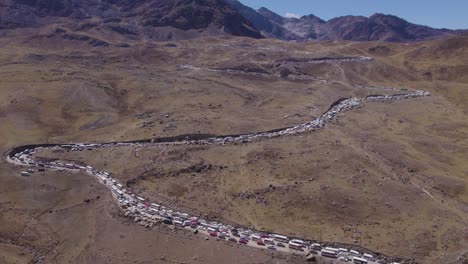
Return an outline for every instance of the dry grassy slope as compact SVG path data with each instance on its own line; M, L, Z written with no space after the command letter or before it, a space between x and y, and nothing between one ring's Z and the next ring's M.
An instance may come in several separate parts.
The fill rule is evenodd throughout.
M468 240L462 235L467 222L466 216L468 197L466 192L468 168L465 163L468 146L462 139L467 137L467 123L462 121L463 114L455 109L449 109L454 115L447 118L441 97L381 105L373 103L340 119L337 123L321 131L302 136L278 139L246 145L121 148L110 150L87 151L80 153L51 153L39 156L57 157L93 165L115 173L123 182L130 182L133 189L143 195L173 205L198 210L204 214L260 229L323 240L354 243L393 255L416 258L424 263L440 263L442 254L449 255L449 261L455 261Z
M2 166L0 197L2 203L0 221L1 252L0 257L1 263L31 263L34 255L45 256L44 263L172 263L302 263L302 259L290 256L283 256L211 240L205 241L202 237L180 232L172 232L164 227L158 227L153 230L148 230L131 223L121 216L107 190L87 175L66 173L48 172L43 175L28 179L16 177L17 169L9 165ZM92 200L87 204L86 199Z
M466 164L467 112L466 72L448 73L458 75L455 79L444 79L435 74L430 79L423 73L441 62L430 64L432 52L414 56L424 45L438 51L447 46L446 60L455 65L463 65L463 44L455 54L451 52L452 46L443 42L431 42L408 45L400 44L325 42L303 44L264 40L206 38L188 42L176 42L177 47L166 47L164 43L154 44L130 42L133 48L90 48L80 42L32 42L28 37L0 38L0 117L2 136L0 147L3 152L12 146L40 142L101 141L136 139L196 132L221 134L263 130L295 124L318 115L341 96L364 96L372 91L352 87L348 83L362 83L420 88L434 92L434 98L393 104L373 104L350 114L328 129L313 134L246 145L195 149L168 149L160 155L141 150L145 159L132 159L132 149L119 149L111 153L98 151L84 155L83 160L118 174L123 179L131 179L148 170L153 174L185 168L204 160L213 165L228 165L226 169L198 174L182 174L177 177L162 176L137 182L136 186L149 195L159 193L182 206L190 207L240 223L282 232L329 240L356 243L391 254L416 257L426 263L437 263L443 251L454 261L466 242L461 230L466 224ZM56 260L79 260L78 255L98 257L124 251L123 245L134 244L138 237L155 236L158 232L142 232L136 227L122 225L118 217L98 214L112 203L107 198L90 209L64 211L59 217L43 214L31 233L41 239L18 238L29 219L45 210L77 205L96 192L106 195L85 176L50 175L46 180L34 178L28 180L17 177L19 168L1 165L2 208L10 208L1 215L1 237L46 251L56 242L64 246L57 248ZM278 59L327 56L331 54L375 56L377 61L367 64L299 65L297 69L314 77L326 77L330 82L292 82L271 77L261 78L192 71L177 71L177 65L185 63L210 67L254 64L272 71L268 66ZM92 250L94 243L118 240L113 237L87 240L79 235L76 248L65 238L83 233L98 237L108 233L96 228L101 225L109 229L124 229L123 233L137 232L131 240L123 239L115 251L108 246L102 255ZM89 222L75 232L64 224L75 219ZM5 260L18 253L18 248L3 245L10 253L1 255ZM289 52L259 49L255 46L289 48ZM127 262L141 252L133 248L128 251ZM269 183L282 187L267 193ZM160 258L158 252L140 261ZM209 255L204 262L215 261L217 256ZM69 159L78 160L80 155L69 153ZM31 190L41 190L41 195L31 196ZM170 163L150 163L149 158ZM102 262L113 262L114 258L103 258ZM245 199L253 194L262 199ZM147 112L142 120L135 116ZM144 128L143 121L152 122ZM435 198L428 198L425 190Z

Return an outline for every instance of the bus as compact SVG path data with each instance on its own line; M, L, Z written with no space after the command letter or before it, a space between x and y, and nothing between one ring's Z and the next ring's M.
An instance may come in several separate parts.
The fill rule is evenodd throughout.
M321 252L321 256L331 258L337 258L337 252L335 251L324 249L322 249Z
M290 249L298 250L299 251L303 251L303 246L300 244L292 242L288 242L290 243L288 244Z
M371 261L374 259L374 256L369 254L364 254L363 257L364 258L368 260L372 260Z
M289 241L288 237L280 235L273 235L274 240L279 242L288 243Z
M291 242L298 244L300 244L302 247L304 245L304 241L302 240L296 239L292 239Z
M337 255L339 252L339 250L337 248L329 247L325 247L325 250L332 251L336 253Z
M366 259L357 257L354 257L353 259L353 263L356 264L367 264L368 262Z

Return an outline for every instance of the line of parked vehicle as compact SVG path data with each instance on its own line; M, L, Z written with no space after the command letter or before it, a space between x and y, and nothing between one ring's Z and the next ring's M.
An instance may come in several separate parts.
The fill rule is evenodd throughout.
M364 263L391 263L388 258L382 256L376 257L368 253L359 252L350 248L336 248L319 244L315 241L292 238L286 236L256 231L242 227L237 227L209 221L181 212L177 212L157 203L153 203L142 197L138 196L115 179L110 173L98 170L89 166L84 166L56 161L36 161L31 157L35 152L44 149L54 150L63 149L71 151L90 150L103 147L134 146L148 144L168 145L166 144L223 144L237 142L245 143L262 139L301 133L323 127L330 122L340 113L361 106L366 100L375 101L399 100L431 95L422 91L416 91L412 93L381 96L377 95L368 97L363 99L359 98L344 99L337 102L326 112L318 118L309 122L281 130L270 132L254 133L231 137L214 137L203 140L188 140L154 143L130 143L126 142L118 143L86 144L82 143L74 144L62 144L43 146L19 147L10 151L7 157L7 161L14 164L31 167L26 171L21 172L21 176L29 176L36 171L40 172L47 169L58 170L83 171L95 177L109 188L127 217L145 227L151 227L159 223L192 230L196 233L201 233L219 239L255 247L264 248L290 253L319 256L337 259L343 262Z
M336 248L320 244L315 241L288 237L283 235L259 232L243 227L236 227L216 222L211 222L201 218L184 213L172 210L162 205L155 203L135 194L120 183L108 172L100 171L90 166L84 166L56 161L51 162L41 161L35 161L31 156L37 151L44 149L56 150L65 148L70 151L69 146L73 146L72 150L78 151L84 148L88 149L99 145L76 144L78 145L69 144L50 147L40 147L33 149L27 149L8 157L9 162L16 164L30 167L26 172L22 172L21 176L29 176L36 171L32 167L38 167L38 171L42 169L78 171L82 171L95 177L103 184L108 187L126 216L135 222L145 227L150 228L157 224L163 224L191 230L195 233L199 233L222 240L249 246L288 253L319 256L336 259L343 262L349 262L361 264L389 263L385 257L378 258L373 255L346 248Z

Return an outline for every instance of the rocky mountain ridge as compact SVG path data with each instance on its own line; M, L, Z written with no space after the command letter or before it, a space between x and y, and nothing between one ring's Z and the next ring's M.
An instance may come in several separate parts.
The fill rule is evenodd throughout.
M0 4L0 35L17 30L28 28L47 28L50 37L50 31L61 34L89 34L89 36L79 36L75 38L98 38L112 36L124 41L130 39L158 41L189 39L198 37L226 35L299 41L330 40L369 41L382 41L401 42L427 40L455 36L468 31L440 29L414 24L392 15L376 14L370 17L356 16L343 16L326 21L314 15L309 15L298 18L285 18L265 8L255 10L235 0L140 0L136 1L126 0L2 0Z
M426 26L414 24L407 21L396 16L377 13L369 17L359 16L347 16L337 17L326 21L312 14L298 18L289 18L283 17L264 7L255 10L242 4L236 0L224 0L234 7L245 17L266 37L288 40L304 41L311 40L339 40L362 41L382 41L399 42L429 40L434 39L454 36L468 31L458 30L436 29Z

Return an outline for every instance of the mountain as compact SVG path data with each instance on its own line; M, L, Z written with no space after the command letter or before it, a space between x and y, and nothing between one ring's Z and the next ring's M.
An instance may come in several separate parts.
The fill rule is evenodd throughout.
M85 29L99 28L105 31L112 31L123 34L132 34L147 37L153 39L177 39L200 35L215 35L226 34L238 36L245 36L255 38L262 38L261 34L253 27L251 23L234 8L222 0L100 0L4 0L0 5L0 29L8 29L38 27L56 24L68 27L74 24L73 30L77 29L79 24L85 25Z
M414 24L395 16L382 14L375 14L370 17L358 16L346 16L334 18L328 21L325 21L314 15L309 15L298 18L285 18L264 7L257 10L244 6L236 0L224 0L235 8L255 26L264 36L286 40L295 40L299 41L312 40L340 40L363 41L380 41L401 42L427 40L454 36L467 31L452 30L444 29L436 29L421 25Z
M396 16L380 14L375 14L368 18L360 16L348 16L335 18L330 20L325 23L323 29L327 34L329 39L340 39L358 41L383 41L400 42L426 40L452 36L457 33L454 31L443 29L436 29L425 26L413 24Z
M266 16L259 11L259 12L249 7L244 5L236 0L225 0L225 2L229 4L239 11L240 14L244 16L247 20L251 22L254 27L263 34L263 36L271 38L276 38L288 40L294 40L298 38L294 33L290 32L275 21L270 17Z
M34 29L33 33L40 34L45 38L59 38L75 41L83 41L94 46L107 45L105 39L118 40L124 42L128 40L179 40L207 36L228 35L261 38L265 37L293 41L322 40L384 41L402 42L433 39L454 36L464 31L437 29L411 23L395 16L380 14L376 14L370 17L356 16L343 16L326 21L314 15L309 15L298 18L289 18L283 17L266 8L255 10L235 0L1 0L0 5L0 35L8 34L17 30Z

